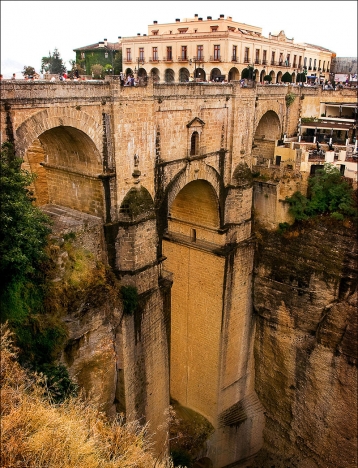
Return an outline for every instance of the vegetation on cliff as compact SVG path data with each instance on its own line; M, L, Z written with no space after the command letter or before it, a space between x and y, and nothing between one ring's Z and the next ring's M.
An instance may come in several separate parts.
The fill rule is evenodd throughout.
M294 217L296 221L304 220L322 214L328 214L333 218L339 220L343 220L347 217L357 222L357 203L356 194L351 186L341 175L339 170L331 164L325 164L323 169L316 171L315 176L309 179L308 197L304 196L301 192L296 192L290 197L285 198L290 204L290 212Z
M13 344L12 334L6 325L1 325L1 371L0 375L1 391L1 466L37 468L43 466L50 468L125 468L129 467L146 468L171 468L174 464L168 459L157 461L152 454L152 445L147 433L147 426L141 427L138 422L124 424L122 419L118 418L111 422L99 411L94 403L81 397L72 397L57 405L43 383L42 378L25 370L17 361L17 351Z

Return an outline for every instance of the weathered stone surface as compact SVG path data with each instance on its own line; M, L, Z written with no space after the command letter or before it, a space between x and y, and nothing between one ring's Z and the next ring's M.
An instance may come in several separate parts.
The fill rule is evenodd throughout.
M265 233L259 242L254 285L254 306L257 317L257 334L255 340L256 378L255 388L265 409L266 425L264 432L264 448L252 466L343 468L356 466L357 460L357 246L354 230L327 224L322 220L318 227L307 226L285 238L273 233Z

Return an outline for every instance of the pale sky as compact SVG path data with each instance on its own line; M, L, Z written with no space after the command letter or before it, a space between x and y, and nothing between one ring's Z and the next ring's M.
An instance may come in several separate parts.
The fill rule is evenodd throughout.
M96 43L106 38L111 42L118 42L118 35L123 37L146 33L149 25L155 20L159 23L172 23L177 18L193 18L195 13L204 19L211 15L216 20L221 14L232 17L234 21L261 27L265 36L283 30L288 38L294 38L294 42L306 42L327 48L335 52L338 57L357 57L357 1L351 1L199 1L6 1L1 1L1 72L5 78L10 78L14 72L21 79L24 66L33 66L38 73L41 65L41 58L57 47L67 68L71 59L76 59L73 49Z

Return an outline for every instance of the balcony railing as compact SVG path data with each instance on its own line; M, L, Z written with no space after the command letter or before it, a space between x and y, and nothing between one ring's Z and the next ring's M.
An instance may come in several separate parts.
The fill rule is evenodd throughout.
M138 61L140 64L144 64L146 61L146 60L144 56L141 56L136 58L136 62L138 65Z
M155 62L155 63L159 62L159 60L158 56L153 56L155 57L149 57L149 62Z
M210 62L221 62L222 60L220 56L210 56Z
M271 65L276 66L274 65L278 65L277 61L276 63L275 60L271 60Z
M231 59L232 62L239 62L239 60L237 56L235 55L233 55Z
M179 56L178 59L179 62L187 62L189 60L188 57L184 56Z
M268 63L269 62L265 59L263 60L262 61L262 65L267 65Z
M256 58L254 63L256 64L260 64L260 59Z
M124 63L132 63L132 58L129 58L127 57L123 59Z
M205 62L204 57L203 55L198 55L200 56L194 56L192 59L193 62Z
M244 59L244 63L250 63L251 61L249 57L245 57Z
M163 61L166 62L173 62L173 60L172 56L165 56L167 57L163 57Z

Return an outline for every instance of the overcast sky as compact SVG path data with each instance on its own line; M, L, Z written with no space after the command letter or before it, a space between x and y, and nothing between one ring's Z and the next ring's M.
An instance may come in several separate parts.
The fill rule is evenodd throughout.
M111 42L117 42L119 36L123 37L146 33L149 25L155 20L159 23L172 23L177 18L192 18L196 13L205 20L208 15L216 19L222 14L232 17L234 21L261 27L265 35L283 30L288 38L294 38L294 42L306 42L322 46L336 52L337 57L357 57L357 1L226 1L216 0L209 1L1 1L1 72L5 78L10 78L13 73L17 73L19 78L25 65L32 66L39 72L41 64L41 58L57 47L67 67L71 59L76 59L73 49L99 42L106 38Z

